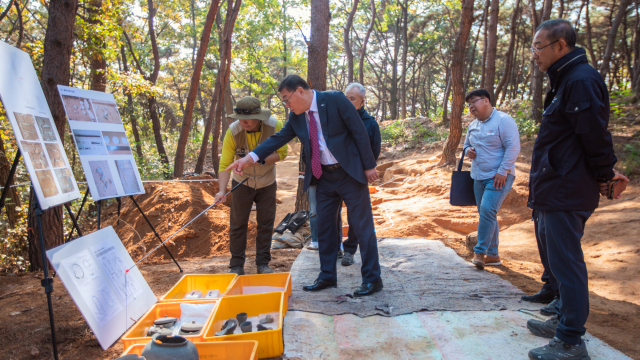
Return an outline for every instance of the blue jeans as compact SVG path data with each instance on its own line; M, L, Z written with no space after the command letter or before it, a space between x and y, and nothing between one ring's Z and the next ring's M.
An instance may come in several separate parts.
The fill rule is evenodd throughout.
M317 242L318 240L317 214L317 206L316 197L317 185L313 185L308 187L308 194L309 206L310 210L309 213L309 217L311 232L311 237L313 242Z
M498 251L499 239L499 225L497 219L497 214L506 196L510 190L515 179L514 175L508 174L503 187L499 190L493 187L494 179L478 180L474 180L474 192L479 214L478 237L477 235L478 242L474 249L474 253L479 254L483 254L494 257L499 255Z

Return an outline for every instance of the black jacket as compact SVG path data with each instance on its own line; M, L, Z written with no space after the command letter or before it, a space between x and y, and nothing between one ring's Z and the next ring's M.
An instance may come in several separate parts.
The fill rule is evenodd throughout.
M375 160L377 160L381 152L381 135L380 131L379 126L374 117L372 117L363 107L357 111L364 124L368 134L372 151L374 156Z
M599 197L598 182L606 182L614 176L613 168L617 160L613 150L612 136L607 129L610 109L608 90L601 76L588 62L584 49L577 48L549 67L547 71L551 89L545 96L543 117L534 146L530 176L528 206L534 210L553 211L576 211L593 210L598 207Z
M324 138L328 148L331 153L346 172L356 180L363 184L368 184L367 178L364 171L376 167L376 161L373 155L365 127L357 111L353 105L342 92L334 91L328 91L324 92L316 91L316 100L318 107L318 113ZM281 130L267 139L252 151L262 160L297 136L305 155L306 168L304 177L303 190L306 191L310 184L312 175L311 166L311 148L307 123L304 113L297 115L291 111L288 120Z

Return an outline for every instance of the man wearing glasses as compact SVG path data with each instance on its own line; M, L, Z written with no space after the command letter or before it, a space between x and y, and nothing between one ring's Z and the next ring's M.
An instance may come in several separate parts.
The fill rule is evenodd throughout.
M532 209L539 251L548 281L551 294L557 289L559 298L553 309L557 314L545 321L530 319L527 324L530 331L536 335L552 339L548 345L529 351L529 358L542 360L559 359L590 359L585 344L581 338L585 333L585 325L589 310L588 274L580 242L584 232L585 223L599 204L599 193L606 195L609 182L620 180L623 185L628 179L613 169L617 160L614 154L611 134L607 130L610 108L607 88L600 74L588 63L585 50L575 47L576 33L570 22L563 20L549 20L539 26L533 40L532 57L539 69L547 72L550 90L546 95L542 122L534 145L530 174L528 206ZM542 292L523 300L538 300L546 295Z
M321 272L314 283L303 287L304 291L318 291L337 286L336 264L339 246L337 219L343 198L353 227L358 240L362 259L362 285L354 292L354 296L365 296L373 294L383 289L371 205L367 183L377 180L376 164L366 129L356 109L343 93L334 91L320 92L312 90L305 80L296 75L287 75L280 84L278 90L285 104L291 111L289 120L281 130L252 151L249 155L233 163L226 169L242 175L245 168L257 161L265 160L271 153L297 136L300 140L304 150L306 166L304 184L305 192L313 181L317 186L316 198L317 206L318 242L321 267Z
M230 238L230 251L232 255L230 262L230 273L244 275L244 270L248 223L254 201L256 206L256 218L258 226L256 241L256 258L257 274L274 273L268 265L271 259L270 248L276 212L276 176L275 163L284 159L287 155L287 145L286 143L261 160L253 163L240 174L234 173L232 187L246 179L245 183L236 189L231 197L230 226L229 234ZM216 201L226 201L225 195L228 182L231 176L227 169L232 162L243 158L260 144L283 127L282 123L271 116L271 110L261 109L260 101L256 98L251 96L240 99L237 103L231 118L238 119L231 124L225 135L219 167L219 191L215 197Z

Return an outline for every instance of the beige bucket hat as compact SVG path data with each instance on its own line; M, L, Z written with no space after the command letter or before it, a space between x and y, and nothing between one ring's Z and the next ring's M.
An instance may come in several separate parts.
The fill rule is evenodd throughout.
M230 118L237 119L247 120L248 119L258 119L264 121L268 120L271 115L271 110L261 108L260 100L255 97L251 96L241 98L236 104L236 106L234 109L234 113L229 116Z

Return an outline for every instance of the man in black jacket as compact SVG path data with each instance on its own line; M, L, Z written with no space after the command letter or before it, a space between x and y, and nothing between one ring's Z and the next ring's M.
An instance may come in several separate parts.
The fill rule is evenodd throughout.
M550 89L545 98L543 116L538 136L534 145L530 176L528 207L533 208L542 263L552 284L557 284L559 299L555 308L557 315L545 321L529 320L527 326L534 334L553 339L547 346L534 349L529 352L529 359L589 359L585 344L581 338L585 333L585 325L589 310L588 276L580 241L584 233L585 223L598 205L600 188L614 180L629 181L624 176L614 171L613 167L617 160L614 154L611 134L607 130L609 118L609 105L608 90L600 74L587 62L585 50L575 47L576 34L570 22L563 20L549 20L539 26L533 40L532 57L539 69L548 73Z

